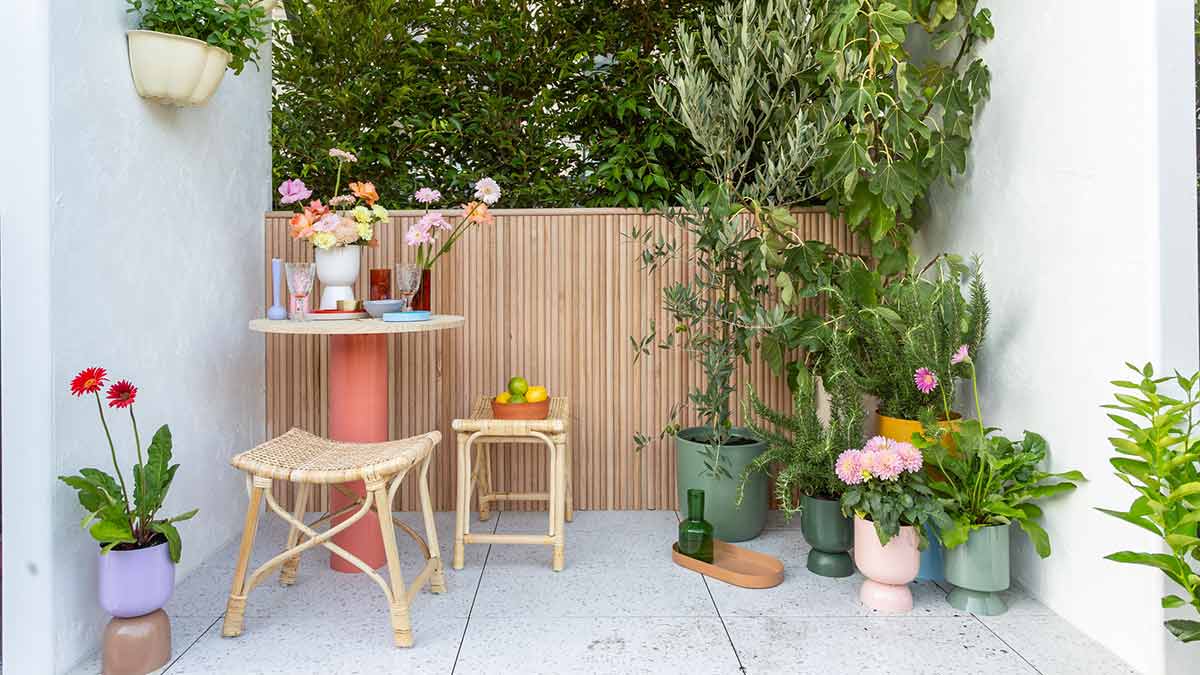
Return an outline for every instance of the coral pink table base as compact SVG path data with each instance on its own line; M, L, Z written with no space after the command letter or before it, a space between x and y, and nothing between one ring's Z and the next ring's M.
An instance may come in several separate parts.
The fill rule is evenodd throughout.
M388 369L387 336L383 334L363 334L359 335L331 335L329 345L329 422L330 436L333 440L345 442L379 442L388 440ZM387 562L377 514L371 512L356 523L334 537L333 541L376 570ZM330 511L335 512L354 502L331 486L329 493ZM360 570L338 556L330 554L330 566L334 571L357 574ZM367 493L362 481L341 486L364 499ZM333 525L349 518L348 514L333 520Z

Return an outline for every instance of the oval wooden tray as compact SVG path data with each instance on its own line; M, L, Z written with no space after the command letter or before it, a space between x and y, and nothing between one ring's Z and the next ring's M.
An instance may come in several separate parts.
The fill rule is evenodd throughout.
M714 538L714 562L710 564L684 555L679 552L676 544L672 544L672 558L676 564L730 584L746 588L761 589L777 586L784 580L784 567L782 562L775 557L740 547Z

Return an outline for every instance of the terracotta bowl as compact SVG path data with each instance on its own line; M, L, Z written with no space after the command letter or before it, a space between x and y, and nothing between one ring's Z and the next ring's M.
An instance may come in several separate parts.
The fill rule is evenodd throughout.
M550 407L550 398L543 401L534 403L514 403L502 404L492 400L493 417L497 419L514 420L541 420L547 418Z

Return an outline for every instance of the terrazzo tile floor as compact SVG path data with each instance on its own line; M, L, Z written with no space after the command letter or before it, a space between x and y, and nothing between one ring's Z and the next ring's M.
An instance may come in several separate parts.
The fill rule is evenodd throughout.
M915 609L905 616L883 615L860 606L856 594L861 578L828 579L812 575L803 567L808 548L795 525L772 515L768 531L744 546L780 557L787 569L784 584L769 590L743 590L683 569L670 562L669 547L677 533L677 515L670 511L578 512L567 530L566 570L551 572L549 547L468 545L465 569L456 572L449 567L453 536L453 513L436 514L440 546L447 563L447 595L420 592L411 608L415 645L412 649L393 648L384 597L376 585L364 576L331 572L324 552L305 555L296 586L283 589L273 577L250 594L244 633L235 639L221 638L221 621L237 549L235 540L181 581L167 608L174 628L174 659L161 671L169 674L544 673L684 673L954 674L961 673L1106 675L1135 671L1016 587L1009 592L1010 612L1000 617L979 617L950 608L944 587L922 581L914 584ZM506 532L536 531L545 527L545 513L501 512L472 530ZM280 551L287 532L280 520L271 517L262 522L254 551L256 565ZM400 537L405 578L411 580L423 561L404 535ZM100 672L98 654L73 671L80 675ZM419 532L423 531L418 513L397 514Z

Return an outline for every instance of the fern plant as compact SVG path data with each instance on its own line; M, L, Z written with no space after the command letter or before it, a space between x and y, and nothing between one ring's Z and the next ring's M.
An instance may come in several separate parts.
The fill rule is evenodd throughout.
M768 472L776 466L775 489L776 501L788 517L799 511L801 506L793 499L796 493L814 498L838 500L846 487L835 474L835 460L842 451L859 446L862 441L862 428L865 415L862 403L862 393L847 369L848 355L845 344L835 344L833 348L833 366L824 379L831 397L830 420L824 424L818 416L815 377L803 366L795 378L791 414L780 413L763 402L751 387L745 408L748 425L757 437L767 443L768 449L744 470L739 486L738 503L742 498L742 488L754 472Z
M970 377L969 367L964 363L954 363L953 355L965 344L975 360L984 341L990 314L989 301L978 257L968 266L956 255L942 254L918 271L913 269L881 290L876 304L865 303L835 289L830 289L842 312L832 320L850 337L856 365L850 371L862 390L879 398L879 412L890 417L929 421L953 409L956 380ZM919 371L932 377L932 387L919 388L914 379ZM969 295L963 296L964 285L969 286Z

